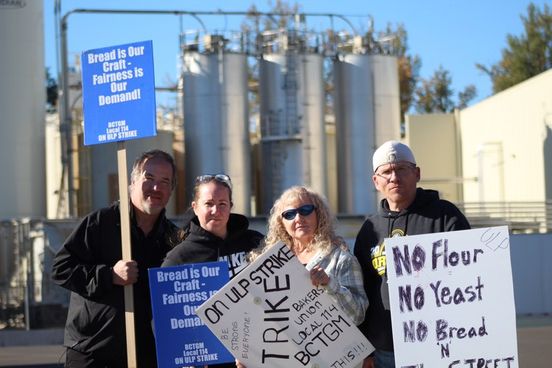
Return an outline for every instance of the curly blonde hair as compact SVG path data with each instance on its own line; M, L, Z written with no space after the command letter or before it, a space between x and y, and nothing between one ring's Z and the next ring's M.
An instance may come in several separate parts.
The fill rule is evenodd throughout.
M321 250L327 254L335 245L347 250L347 245L342 237L336 235L334 225L336 221L335 217L330 211L326 200L323 196L304 186L293 186L282 193L282 194L275 202L270 211L268 222L268 232L264 241L264 245L260 251L258 250L250 255L251 260L255 259L258 255L281 241L292 248L293 244L293 238L286 232L282 219L282 213L285 209L285 205L291 201L297 200L313 204L316 212L318 221L315 236L307 248Z

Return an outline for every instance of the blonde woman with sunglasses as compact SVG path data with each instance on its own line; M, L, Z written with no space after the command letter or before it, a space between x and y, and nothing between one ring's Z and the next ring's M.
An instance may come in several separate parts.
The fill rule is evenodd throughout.
M350 253L344 240L335 234L334 225L334 217L331 213L325 199L319 194L304 186L294 186L285 191L275 202L270 212L268 223L268 232L263 251L281 242L286 244L292 251L300 262L309 270L312 286L325 287L329 295L334 299L353 322L358 325L364 320L364 315L368 302L363 285L361 268L355 256ZM251 258L255 258L258 253L252 253Z

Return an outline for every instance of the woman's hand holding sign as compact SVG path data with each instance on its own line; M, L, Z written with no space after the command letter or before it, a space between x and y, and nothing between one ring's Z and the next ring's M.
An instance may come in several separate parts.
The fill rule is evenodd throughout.
M317 287L319 286L323 286L327 285L330 281L330 280L329 276L325 273L324 269L317 265L310 270L310 276L312 284Z

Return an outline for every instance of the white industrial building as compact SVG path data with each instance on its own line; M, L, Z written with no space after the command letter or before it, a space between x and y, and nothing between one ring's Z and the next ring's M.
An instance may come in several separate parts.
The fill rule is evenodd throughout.
M424 115L407 115L405 121L405 137L404 142L413 149L418 165L421 169L421 179L419 186L426 188L431 188L439 191L440 196L456 203L463 201L463 183L471 179L462 176L461 149L458 130L457 117L453 114L426 114Z
M549 89L552 84L552 69L453 114L435 114L406 116L406 142L411 145L422 169L421 186L433 187L439 190L442 196L454 202L462 203L466 212L475 221L508 223L514 230L528 228L532 231L548 231L552 226L552 94Z
M465 177L478 177L477 182L465 182L464 187L464 200L474 202L523 201L544 202L552 198L552 70L549 70L461 111L459 117L462 147L462 168Z

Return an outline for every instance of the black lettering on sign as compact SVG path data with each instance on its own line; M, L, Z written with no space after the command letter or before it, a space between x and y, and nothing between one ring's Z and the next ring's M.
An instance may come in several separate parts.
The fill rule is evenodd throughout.
M407 309L411 312L413 310L412 305L412 294L410 284L405 286L399 286L399 293L398 291L399 296L400 308L401 313L403 313L405 304ZM414 305L418 311L423 308L425 301L424 291L421 286L417 286L414 292Z
M449 252L448 239L442 239L433 243L432 252L432 270L434 270L438 267L440 262L442 268L454 267L460 265L468 266L473 263L477 263L478 259L477 256L484 253L483 249L478 248L471 250L464 250L459 253L454 251Z
M424 266L425 260L425 252L421 246L417 245L415 246L412 254L412 258L410 257L409 248L406 243L403 247L403 252L397 247L392 247L395 270L397 276L403 276L403 266L408 275L412 274L412 270L416 271L420 271Z
M411 320L407 322L403 322L404 342L415 342L417 341L422 342L426 340L428 334L428 330L427 326L423 321L419 321L415 325L415 321Z

